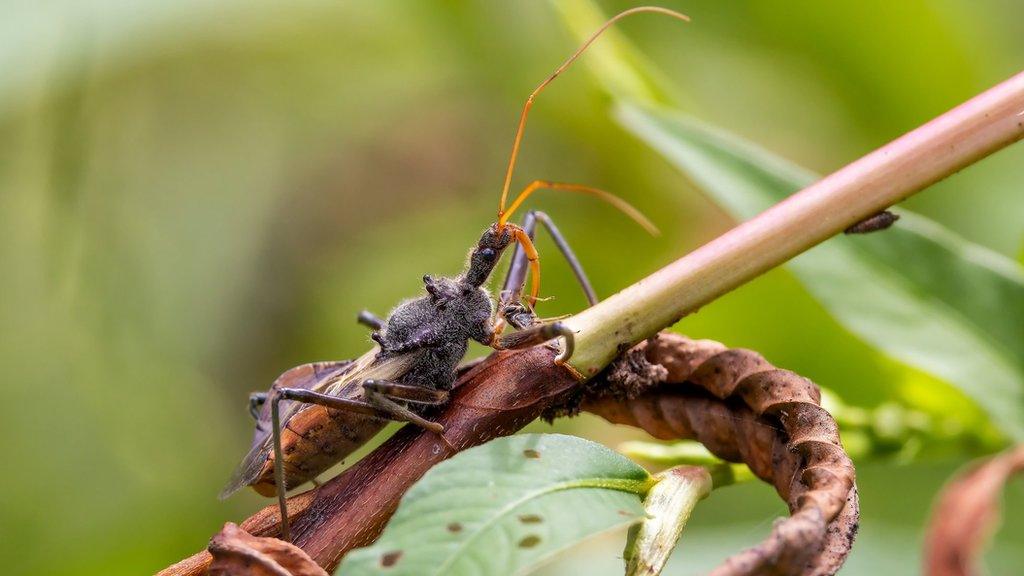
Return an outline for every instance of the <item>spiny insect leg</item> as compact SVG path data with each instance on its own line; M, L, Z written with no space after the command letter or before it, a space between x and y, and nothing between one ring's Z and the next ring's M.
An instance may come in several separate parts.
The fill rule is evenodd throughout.
M537 320L533 310L520 302L525 283L528 267L528 260L522 247L517 245L514 250L509 269L500 296L499 311L509 324L520 330L530 326ZM568 242L548 215L540 211L529 211L524 217L521 228L533 239L538 220L552 237L557 247L570 266L590 305L596 304L597 298L594 290L582 266Z
M387 344L384 337L380 332L372 332L371 339L378 343L381 349L393 354L402 354L411 352L425 348L429 348L437 345L444 341L444 335L434 326L427 325L422 327L415 333L411 335L403 342Z
M378 407L380 411L387 413L389 418L399 421L409 422L436 434L443 434L444 428L441 424L425 419L414 412L392 400L385 395L370 388L365 388L366 392L366 396L370 404Z
M527 215L532 214L541 223L551 236L559 250L570 266L587 299L589 305L594 306L598 301L596 294L582 266L568 242L556 226L553 221L546 213L539 211L533 211Z
M373 313L367 310L362 310L357 317L357 323L361 324L374 330L381 330L384 325L384 321Z
M279 409L279 405L281 398L278 394L271 399L271 414L274 460L274 477L279 506L281 531L281 539L287 542L291 541L286 498L286 490L283 469L283 452L281 438L281 429Z
M517 349L526 348L543 343L558 337L562 337L564 341L563 349L555 359L555 363L563 363L571 357L574 349L574 334L563 322L553 322L535 326L512 333L497 336L491 346L497 349Z
M391 398L426 405L438 405L447 402L449 395L447 391L434 389L422 386L378 379L369 379L363 382L364 389L378 393Z
M281 518L281 536L284 541L290 541L290 531L287 513L285 481L283 467L283 451L281 438L280 405L281 400L289 400L320 405L325 407L399 421L409 422L439 434L444 431L441 425L427 420L387 398L383 394L366 388L368 402L343 398L299 388L279 388L271 398L271 414L274 462L274 476Z
M252 392L249 397L249 411L254 420L259 421L259 410L265 403L268 396L267 392Z

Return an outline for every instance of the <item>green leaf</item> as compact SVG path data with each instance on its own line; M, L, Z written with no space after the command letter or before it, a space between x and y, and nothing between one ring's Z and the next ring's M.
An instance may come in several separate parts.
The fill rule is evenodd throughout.
M955 385L982 407L1005 434L1024 440L1024 276L1015 262L962 239L922 216L900 210L901 219L892 229L872 235L834 238L789 262L788 267L839 322L865 341L894 358ZM815 175L738 138L680 113L622 103L615 109L618 120L628 130L662 154L736 218L748 219L817 179Z
M376 544L349 553L336 573L347 576L378 574L418 575L524 574L561 550L594 535L633 524L645 515L639 498L655 483L644 469L602 445L569 435L533 434L501 438L463 452L433 468L407 492Z

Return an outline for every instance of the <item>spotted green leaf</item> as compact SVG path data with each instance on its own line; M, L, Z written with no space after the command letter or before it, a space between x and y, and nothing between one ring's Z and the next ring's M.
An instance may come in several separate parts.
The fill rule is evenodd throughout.
M619 454L599 444L572 436L549 434L532 434L501 438L463 452L433 468L409 490L377 542L370 547L355 550L346 557L336 573L345 576L378 575L467 575L500 575L525 574L561 550L591 536L633 524L645 515L640 498L655 483L645 470Z

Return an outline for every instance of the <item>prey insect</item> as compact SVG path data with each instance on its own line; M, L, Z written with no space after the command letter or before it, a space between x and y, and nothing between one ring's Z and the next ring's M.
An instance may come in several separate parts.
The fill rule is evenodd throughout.
M852 225L845 229L844 233L848 235L859 234L864 234L884 230L889 228L899 219L899 215L888 210L884 210Z
M573 352L573 335L562 322L543 322L533 311L539 295L540 263L533 239L538 224L546 229L569 264L592 305L597 299L576 256L550 218L542 212L528 211L521 224L510 223L509 219L536 190L549 189L590 194L613 205L654 234L656 227L629 203L607 192L581 185L537 180L525 187L509 204L508 193L528 114L536 95L570 66L603 31L625 16L639 12L659 12L686 20L686 16L665 9L644 7L626 10L608 21L531 93L523 107L506 173L496 221L486 228L471 251L463 273L453 278L423 276L426 294L398 305L384 320L364 310L357 321L369 327L376 346L356 360L318 362L295 367L280 375L268 391L250 396L250 410L257 422L252 447L221 494L222 499L248 485L264 496L277 495L281 513L281 537L290 539L285 498L286 491L310 481L372 438L390 421L408 422L443 436L443 426L426 418L428 408L445 404L470 340L498 349L519 349L562 340L555 362L565 362ZM515 244L509 271L496 305L484 287L505 250ZM529 296L523 297L528 272L531 280Z

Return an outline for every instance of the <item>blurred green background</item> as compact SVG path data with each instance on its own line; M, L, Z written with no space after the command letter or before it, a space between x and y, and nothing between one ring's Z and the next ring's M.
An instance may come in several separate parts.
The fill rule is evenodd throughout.
M251 429L245 398L296 363L358 356L370 343L354 316L364 307L381 313L420 290L422 273L456 273L478 232L491 221L522 98L576 46L547 2L334 2L330 1L96 2L5 3L0 21L0 241L0 363L3 367L5 462L0 479L0 550L9 574L135 574L153 572L200 549L225 520L239 520L269 501L247 493L220 503L215 496L248 445ZM689 27L648 15L620 26L682 89L692 112L819 172L829 172L1020 70L1024 59L1024 9L1018 0L672 2L663 2L694 17ZM601 295L606 296L731 227L732 222L656 155L608 120L607 100L584 72L570 72L538 101L525 141L517 183L543 178L585 183L618 192L650 215L665 233L654 239L604 205L552 193L535 197L572 241ZM913 377L844 331L786 271L774 271L679 323L682 332L751 348L837 392L848 403L870 407L886 400L892 381ZM859 467L864 520L847 574L916 572L922 523L937 488L970 455L954 449L910 465L879 461ZM996 251L1020 258L1024 228L1024 150L1019 146L988 159L907 202L907 206ZM784 506L768 487L753 484L721 490L699 508L668 573L695 574L765 535ZM1024 565L1024 488L1019 481L1007 490L1007 519L988 560L998 574ZM549 241L543 239L545 316L579 310L585 302ZM587 563L588 573L621 574L619 538L589 544L548 571L559 574ZM586 417L556 425L560 429L614 444L639 435ZM607 13L633 4L601 2Z

